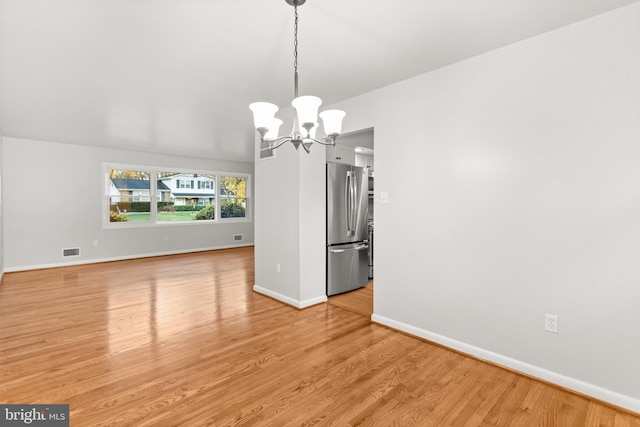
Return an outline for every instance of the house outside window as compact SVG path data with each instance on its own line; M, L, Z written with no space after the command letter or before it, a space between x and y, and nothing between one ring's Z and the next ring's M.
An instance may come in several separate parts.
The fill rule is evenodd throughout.
M149 222L150 218L150 187L149 172L140 170L116 169L109 169L109 176L110 185L109 190L109 222Z

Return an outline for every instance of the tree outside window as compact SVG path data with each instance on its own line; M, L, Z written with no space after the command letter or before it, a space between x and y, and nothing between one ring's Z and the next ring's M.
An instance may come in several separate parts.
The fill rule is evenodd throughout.
M220 191L221 203L220 201L221 218L246 218L246 207L247 198L246 187L247 181L245 177L220 176Z

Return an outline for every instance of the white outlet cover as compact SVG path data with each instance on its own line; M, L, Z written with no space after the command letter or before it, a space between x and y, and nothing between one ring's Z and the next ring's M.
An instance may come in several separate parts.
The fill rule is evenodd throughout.
M558 325L558 316L556 315L549 314L545 314L545 331L558 334L557 333L559 332Z
M389 202L389 195L388 191L381 191L380 194L380 203L383 204L388 204Z

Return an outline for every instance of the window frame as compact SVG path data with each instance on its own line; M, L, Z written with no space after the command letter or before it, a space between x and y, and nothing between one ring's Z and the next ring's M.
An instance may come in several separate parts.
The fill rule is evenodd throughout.
M140 228L174 226L185 226L235 223L252 221L251 215L252 199L251 188L252 173L218 171L169 167L163 167L135 164L130 164L110 162L104 162L102 166L103 187L102 192L102 221L104 229ZM170 172L213 176L215 180L215 185L212 189L215 193L215 201L214 206L216 219L206 220L172 221L158 221L157 216L157 190L158 172ZM109 176L109 171L114 170L129 170L149 173L150 219L143 222L110 222L110 188L111 182ZM244 217L221 218L220 177L238 177L246 179L246 208Z
M232 196L227 195L223 196L221 190L218 196L221 204L223 200L240 200L244 199L246 204L245 211L245 218L249 207L248 202L248 196L241 197L236 195ZM248 190L249 181L245 177L234 174L225 174L218 176L217 189L220 189L221 185L220 184L221 178L245 178L245 194ZM243 218L241 217L228 217L223 219L239 218ZM220 210L220 216L222 219L222 210Z

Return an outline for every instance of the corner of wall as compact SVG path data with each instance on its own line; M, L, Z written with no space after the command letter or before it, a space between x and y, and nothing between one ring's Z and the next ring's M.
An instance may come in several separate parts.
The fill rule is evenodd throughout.
M298 154L289 143L277 149L275 158L256 161L255 168L255 276L255 285L254 290L295 306L301 300L299 279L300 275L299 249L300 239L299 187Z
M4 141L2 131L0 127L0 282L2 281L4 274L4 214L3 216L4 210L2 197L3 193L3 149Z
M325 174L326 151L321 148L325 148L315 143L309 154L302 151L299 171L300 191L299 209L300 215L300 292L302 301L326 299L326 240L325 236L326 218L326 193Z

